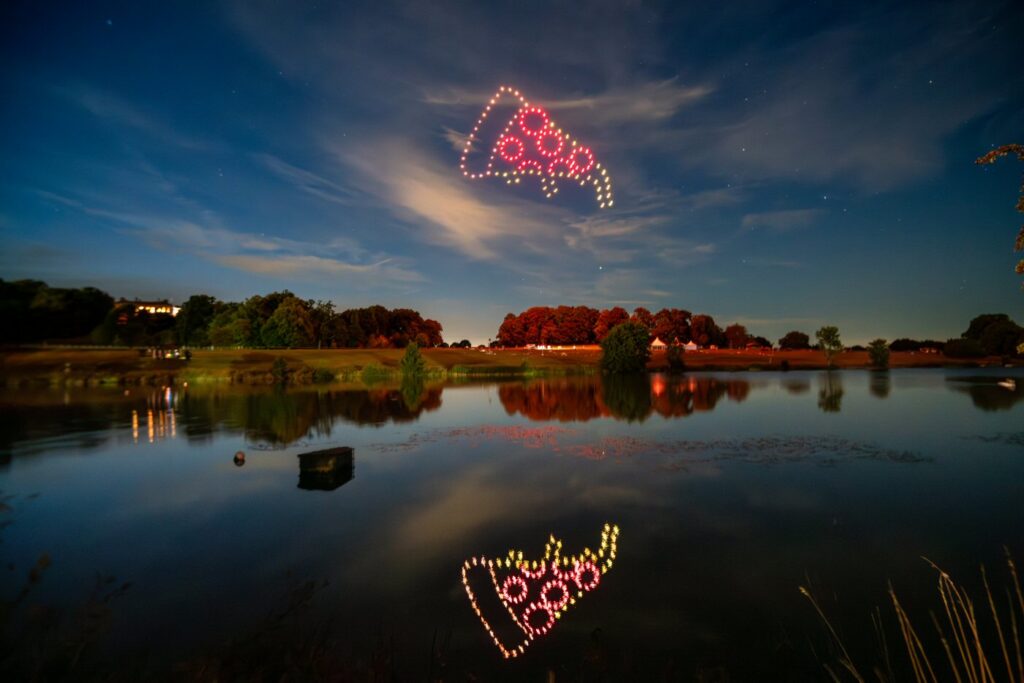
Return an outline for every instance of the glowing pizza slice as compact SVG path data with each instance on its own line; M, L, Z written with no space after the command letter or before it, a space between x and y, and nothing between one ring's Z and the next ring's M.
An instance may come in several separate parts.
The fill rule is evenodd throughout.
M507 86L501 86L486 106L468 138L460 162L460 167L464 175L471 179L498 177L510 184L519 184L523 178L536 177L546 197L550 198L559 192L557 181L578 182L580 186L593 186L600 209L613 207L611 179L606 170L596 159L593 151L559 128L543 108L530 104L519 91ZM492 111L504 96L518 100L518 107L501 132L490 144L490 151L485 169L472 172L467 165L467 158L478 147L483 146L477 135Z
M562 555L562 542L551 535L542 560L526 560L522 551L511 550L504 558L474 557L464 563L462 570L462 580L472 607L491 638L506 659L522 655L535 639L548 633L571 607L600 585L603 576L612 568L617 549L618 527L606 523L601 533L601 542L596 552L587 548L576 556ZM486 596L492 608L488 609L483 598L488 585L495 591L495 596Z

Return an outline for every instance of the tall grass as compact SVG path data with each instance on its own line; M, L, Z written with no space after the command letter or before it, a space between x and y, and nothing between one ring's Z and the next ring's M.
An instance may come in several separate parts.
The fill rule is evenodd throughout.
M915 683L939 683L945 681L960 683L1024 683L1024 647L1021 636L1021 626L1024 622L1024 596L1014 561L1007 548L1006 562L1009 573L1009 584L1005 591L1005 603L993 595L984 566L980 569L984 593L979 609L966 590L936 564L924 558L937 574L938 605L930 613L931 628L922 632L915 626L890 583L888 592L898 627L902 650ZM800 585L799 590L810 602L825 626L836 653L838 664L822 663L830 679L836 683L847 681L865 683L870 680L888 683L896 680L892 667L891 656L880 609L871 616L878 638L882 662L873 666L870 677L866 677L850 655L837 632L809 588Z

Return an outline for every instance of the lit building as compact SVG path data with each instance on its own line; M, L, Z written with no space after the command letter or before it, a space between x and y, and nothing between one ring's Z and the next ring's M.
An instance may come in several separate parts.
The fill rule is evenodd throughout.
M175 317L180 312L180 307L172 304L167 300L151 301L143 301L136 299L132 301L121 299L115 302L115 307L119 307L129 305L133 306L134 312L145 311L151 314L168 314Z

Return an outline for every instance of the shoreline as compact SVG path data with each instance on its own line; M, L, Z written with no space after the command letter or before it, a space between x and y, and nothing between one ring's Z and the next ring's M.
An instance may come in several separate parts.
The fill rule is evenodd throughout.
M288 384L327 384L342 383L369 386L402 381L399 366L403 349L259 349L194 350L192 360L152 358L140 349L37 349L0 350L0 386L11 387L47 385L56 386L165 385L192 383L265 384L280 383L283 376ZM504 379L525 379L599 374L600 349L596 347L538 350L528 349L422 349L428 367L423 381ZM821 352L810 350L794 351L712 350L685 353L685 372L768 372L829 369ZM1004 367L1004 359L994 356L975 359L953 359L937 353L891 352L889 368L965 368ZM839 353L832 369L872 369L866 352ZM668 371L665 351L655 351L647 365L648 372ZM1024 361L1013 359L1007 367L1024 367Z

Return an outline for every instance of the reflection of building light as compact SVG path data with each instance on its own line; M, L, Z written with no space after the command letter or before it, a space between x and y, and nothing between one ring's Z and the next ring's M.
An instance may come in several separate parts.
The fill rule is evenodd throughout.
M132 410L132 431L133 443L138 443L139 427L138 410Z
M654 396L659 397L663 394L666 388L666 383L663 377L659 375L653 375L651 382L651 389Z
M147 423L148 439L150 443L154 443L154 434L153 409L147 409Z
M495 560L484 557L474 557L464 562L462 569L462 581L472 608L491 638L506 659L522 655L535 638L546 634L570 607L585 594L598 586L602 575L611 570L617 551L618 525L605 524L601 534L601 543L596 553L587 547L578 556L561 555L562 542L551 536L541 560L526 560L522 551L510 550L506 557ZM520 643L506 646L484 614L470 585L468 573L474 567L486 568L498 598L515 624L525 636ZM499 582L499 573L506 574Z
M170 433L172 438L176 438L176 419L175 414L173 410L167 410L170 424Z

